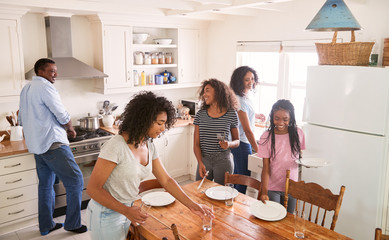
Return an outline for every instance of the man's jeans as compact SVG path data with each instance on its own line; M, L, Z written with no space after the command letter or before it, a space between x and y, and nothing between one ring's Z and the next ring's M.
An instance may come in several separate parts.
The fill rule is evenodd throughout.
M64 225L65 230L72 230L81 227L81 207L83 184L83 177L81 171L74 158L69 146L63 145L58 148L39 155L35 154L36 168L39 180L38 191L38 200L39 224L40 232L47 232L55 226L53 219L53 215L55 204L55 194L53 185L54 185L56 175L64 184L66 191L67 208L66 213L66 219Z

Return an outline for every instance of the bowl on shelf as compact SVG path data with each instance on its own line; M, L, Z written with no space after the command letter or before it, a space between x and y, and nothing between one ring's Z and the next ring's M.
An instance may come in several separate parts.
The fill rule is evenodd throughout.
M143 43L147 38L150 35L146 33L133 33L133 43L136 44L143 44Z
M159 39L154 39L155 44L166 45L168 45L172 43L172 39L166 38L157 38Z

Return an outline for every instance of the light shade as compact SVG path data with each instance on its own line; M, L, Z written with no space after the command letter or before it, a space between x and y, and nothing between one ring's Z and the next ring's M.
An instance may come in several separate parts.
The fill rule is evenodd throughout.
M361 26L360 25L352 14L348 7L346 5L343 0L327 0L308 26L307 26L306 30L317 31L341 31L360 30Z

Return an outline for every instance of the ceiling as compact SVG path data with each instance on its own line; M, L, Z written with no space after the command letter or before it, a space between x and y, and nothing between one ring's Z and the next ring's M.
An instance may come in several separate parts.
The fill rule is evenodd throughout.
M59 12L71 10L77 14L105 12L133 14L141 14L159 16L175 16L189 18L193 18L209 20L215 20L222 19L226 16L234 15L239 16L257 16L263 13L263 11L274 11L281 12L288 11L288 7L298 2L303 2L307 0L69 0L65 1L61 0L17 0L0 0L1 3L31 7L31 11L46 12ZM346 3L353 3L366 4L367 0L345 0ZM324 4L325 0L308 0L311 1L316 1L320 4Z

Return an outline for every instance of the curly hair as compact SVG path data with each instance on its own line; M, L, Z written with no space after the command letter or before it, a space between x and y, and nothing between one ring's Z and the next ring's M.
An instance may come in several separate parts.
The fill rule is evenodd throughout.
M119 128L119 134L125 132L129 134L129 138L127 143L132 144L137 148L142 141L149 138L148 131L153 124L156 119L157 119L157 115L165 111L167 115L167 120L165 124L166 130L170 129L174 124L176 120L175 115L175 109L171 101L168 100L164 97L156 96L153 92L147 91L143 91L133 96L135 97L127 104L124 111L121 116L123 122Z
M232 74L230 82L230 86L235 93L237 95L242 97L246 94L244 94L245 87L243 83L244 79L244 78L248 72L249 72L253 73L254 77L254 82L253 87L254 89L257 83L258 85L258 76L255 70L247 66L241 66L234 70L233 74Z
M225 109L230 110L230 109L237 110L238 106L238 103L235 95L229 87L223 82L219 80L213 78L208 80L203 81L201 86L199 90L199 98L202 102L201 109L208 109L210 106L206 104L204 99L203 96L205 89L206 86L209 85L214 89L215 95L214 97L218 107L221 112Z
M279 110L284 110L288 112L289 112L290 117L288 129L289 138L291 149L292 155L298 157L299 157L300 151L301 150L299 137L298 134L297 125L295 117L294 107L292 103L288 100L284 99L280 99L274 104L273 105L269 116L270 118L270 125L268 129L269 133L269 134L264 144L269 141L269 138L271 138L271 157L274 157L275 153L275 134L274 113Z

